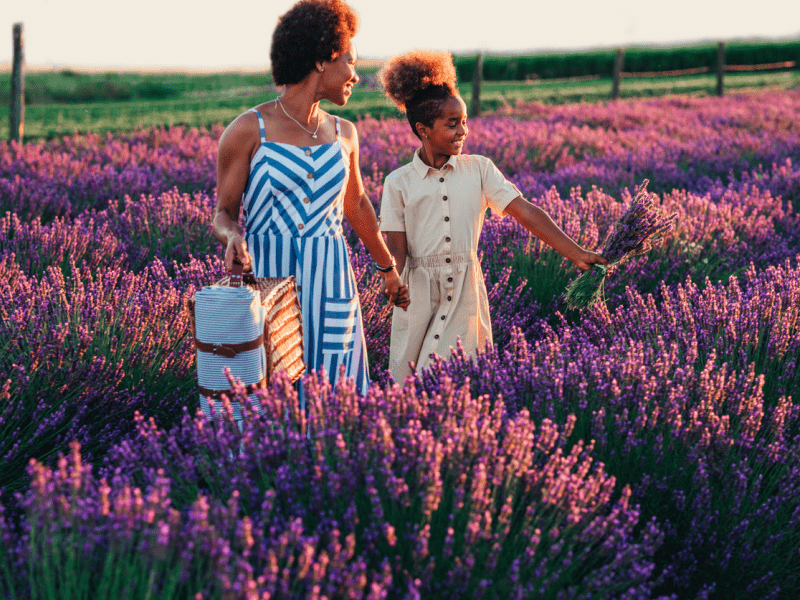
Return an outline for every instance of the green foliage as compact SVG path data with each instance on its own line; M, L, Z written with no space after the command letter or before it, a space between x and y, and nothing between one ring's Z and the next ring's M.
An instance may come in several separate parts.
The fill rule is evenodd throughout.
M540 306L537 317L551 318L556 310L565 308L559 304L565 289L576 276L577 268L570 262L554 250L548 247L544 247L540 244L533 248L526 248L522 251L514 253L514 258L511 282L514 286L522 279L527 281L526 291L530 292L530 298ZM551 324L557 323L556 318Z
M85 73L66 69L59 71L26 73L26 105L25 139L49 138L89 131L96 133L131 130L139 127L162 126L207 127L231 122L237 115L258 104L272 100L279 94L268 73ZM510 56L492 55L484 56L484 82L481 89L481 112L500 110L520 102L541 102L553 104L605 101L610 97L615 50L602 50L593 52ZM679 48L631 48L626 51L625 70L629 72L654 71L701 66L714 66L716 59L716 44ZM649 97L673 94L713 95L716 88L716 76L712 73L676 78L626 78L620 92L623 98ZM395 118L401 115L374 83L374 66L358 70L362 78L352 99L343 108L324 102L325 110L352 121L364 116ZM727 64L756 64L793 60L800 64L800 45L799 41L776 43L731 43L726 46ZM725 78L725 90L747 87L779 86L789 89L800 85L800 68L778 72L728 73ZM467 101L471 100L475 55L454 57L462 93ZM10 78L0 78L0 139L8 138Z
M145 72L105 73L88 73L65 69L57 72L26 72L25 85L26 104L31 105L59 103L84 103L166 99L171 98L198 98L217 95L230 97L231 90L250 88L263 88L272 84L270 73L149 73ZM10 78L1 78L0 83L0 102L7 105L10 98Z
M488 81L515 81L593 76L612 77L616 48L589 52L549 53L529 55L488 55L483 58L483 78ZM626 49L624 71L631 72L665 71L703 67L708 67L713 71L716 65L717 47L716 43L681 47L635 47ZM732 42L726 44L726 63L733 65L748 65L781 62L795 60L798 64L795 69L800 68L800 40L780 42ZM472 82L476 61L474 54L453 57L459 80Z

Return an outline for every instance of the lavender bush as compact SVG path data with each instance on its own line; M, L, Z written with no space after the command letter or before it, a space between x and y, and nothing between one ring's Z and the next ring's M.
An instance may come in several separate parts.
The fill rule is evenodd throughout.
M592 269L584 273L567 287L565 297L566 306L571 309L590 308L601 298L605 279L608 270L614 267L631 255L644 254L656 245L673 227L673 218L662 214L655 203L654 194L648 194L646 188L648 183L646 179L638 189L631 203L622 214L609 234L604 245L602 253L609 262L609 267L602 265L594 265Z
M459 352L418 375L415 383L430 394L436 393L443 372L456 381L469 381L474 395L501 396L511 411L527 409L535 420L546 419L562 422L569 413L578 415L579 438L595 440L597 453L615 476L632 486L633 497L642 503L646 516L657 516L666 528L667 537L658 562L663 565L669 589L691 598L707 586L722 597L748 596L789 598L798 585L800 513L797 508L800 410L793 400L800 385L797 366L800 355L800 329L797 318L800 301L800 264L779 267L747 272L745 281L701 288L691 283L662 291L662 301L629 290L627 305L612 313L601 308L576 325L563 325L530 344L521 334L503 353L494 348L473 361ZM713 581L707 581L707 573L717 573Z
M560 426L546 420L537 426L524 411L508 420L501 402L491 403L443 380L436 396L417 395L413 387L374 388L362 399L346 383L336 390L312 376L308 379L310 408L305 414L292 387L280 380L261 398L268 417L249 416L240 433L225 403L219 424L185 414L181 425L168 432L139 417L137 437L112 448L98 479L83 462L76 442L54 470L32 461L32 487L20 501L26 512L28 544L17 549L17 562L28 562L19 587L38 597L83 596L91 589L137 597L226 597L353 597L548 598L638 598L650 596L653 554L662 537L653 523L641 523L626 488L615 494L615 483L592 458L592 444L567 444L575 418Z

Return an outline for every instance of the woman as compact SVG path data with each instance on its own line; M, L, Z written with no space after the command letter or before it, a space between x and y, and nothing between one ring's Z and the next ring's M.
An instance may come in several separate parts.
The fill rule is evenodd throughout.
M295 276L302 311L304 348L307 370L324 369L333 384L337 381L341 368L363 394L370 385L361 312L355 280L341 223L344 215L375 260L389 293L390 302L404 308L408 306L407 288L403 288L391 254L378 230L376 214L364 191L359 168L358 136L353 124L320 110L319 103L323 98L343 107L359 79L355 71L356 53L351 41L358 28L358 15L342 0L301 0L280 18L273 34L270 56L274 83L285 88L281 96L241 114L226 128L219 142L217 174L217 202L213 223L214 234L225 246L225 262L229 270L236 259L258 277ZM242 205L245 222L244 233L237 224Z

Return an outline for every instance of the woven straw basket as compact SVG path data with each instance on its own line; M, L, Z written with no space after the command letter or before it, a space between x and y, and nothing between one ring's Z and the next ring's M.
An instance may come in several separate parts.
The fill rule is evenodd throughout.
M220 299L209 304L207 300L203 311L197 311L197 294L187 302L197 354L198 380L201 407L208 416L208 399L220 400L222 393L228 394L229 390L220 376L223 367L229 368L232 376L242 381L251 393L250 399L256 409L260 408L253 394L257 388L266 386L277 371L285 371L292 382L297 381L305 371L301 315L294 277L257 278L249 274L242 275L240 268L212 285L210 289L216 290ZM247 287L251 293L236 294L236 289L227 294L224 288L236 288ZM237 404L234 408L234 416L238 417L240 412ZM206 320L198 324L197 317ZM234 311L238 317L230 318ZM241 324L235 319L243 319Z
M296 382L305 372L301 311L296 289L295 277L257 278L250 274L244 274L241 283L260 292L262 305L266 308L264 340L267 359L267 383L273 373L280 370L286 371L291 381ZM221 286L228 285L235 288L229 281L236 276L227 276L216 283Z

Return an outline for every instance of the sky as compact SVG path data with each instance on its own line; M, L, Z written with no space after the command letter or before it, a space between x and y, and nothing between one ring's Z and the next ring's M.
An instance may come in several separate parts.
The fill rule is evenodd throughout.
M449 50L455 54L476 52L501 53L578 50L624 46L677 45L688 42L746 39L800 39L800 0L601 0L438 0L348 0L359 14L362 25L355 41L359 57L380 59L415 48ZM94 69L258 70L268 68L270 39L277 18L292 6L292 0L0 0L0 67L12 61L12 24L23 22L25 61L28 67Z

